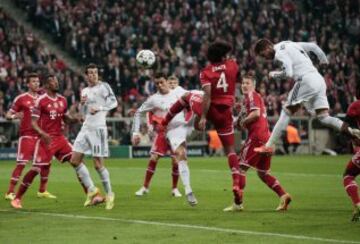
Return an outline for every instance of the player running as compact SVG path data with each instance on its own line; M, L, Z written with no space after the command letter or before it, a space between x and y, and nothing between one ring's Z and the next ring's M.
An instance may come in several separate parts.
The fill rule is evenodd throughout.
M186 151L186 144L187 128L184 114L178 114L169 125L166 133L156 129L157 132L150 154L149 166L152 166L148 170L153 171L160 157L164 156L168 150L172 151L176 159L178 165L180 177L184 186L187 200L191 206L198 204L190 184L190 171L188 165ZM141 120L141 114L148 112L152 112L156 117L163 118L171 105L175 102L186 92L183 88L179 87L173 90L171 90L164 74L159 73L154 76L154 81L158 91L147 99L139 108L134 115L132 141L133 145L138 145L140 141L139 132ZM143 189L143 188L138 191L144 191L148 192L148 189ZM171 194L175 194L174 189Z
M195 128L205 130L206 121L209 120L214 126L219 136L224 147L224 151L228 158L228 163L231 170L233 185L234 200L237 205L241 204L239 184L240 177L238 160L235 152L234 141L233 115L232 110L235 100L235 86L238 76L238 66L235 60L229 59L226 56L232 49L229 44L218 40L210 45L207 52L207 58L211 63L203 69L200 74L200 79L204 95L193 92L189 92L185 94L172 106L162 122L162 126L167 126L174 116L185 108L193 111L197 116L195 119Z
M360 173L360 141L356 138L353 142L355 154L354 155L347 165L347 166L343 175L343 181L344 187L351 200L353 204L354 208L352 219L352 221L360 221L360 200L358 184L356 183L355 179ZM347 112L345 121L350 125L355 127L360 128L360 85L358 85L357 90L357 96L358 100L352 103L349 107Z
M22 94L16 97L10 109L6 115L6 118L10 120L17 119L21 119L20 128L20 136L18 142L18 149L16 166L12 173L8 190L5 196L5 200L13 200L16 196L14 192L17 183L27 162L33 159L34 152L36 143L39 139L39 134L31 127L31 109L34 105L35 101L38 97L38 92L40 84L39 77L36 73L29 73L26 77L26 83L28 87L28 92ZM57 197L46 190L47 186L48 178L50 171L50 165L40 173L40 183L39 190L37 194L38 198L55 198Z
M237 125L240 130L246 129L248 132L248 137L243 146L239 155L240 161L240 177L239 186L241 194L240 200L241 204L237 204L235 203L229 207L224 209L225 212L232 211L239 211L243 210L243 193L246 183L246 172L251 167L256 169L258 175L261 180L280 197L280 204L276 209L277 211L286 210L291 200L290 196L281 186L278 180L270 174L271 155L259 154L253 151L255 147L259 147L265 144L270 135L264 102L260 94L255 91L255 80L250 76L245 76L242 80L241 88L242 92L245 96L245 99L242 105L242 112L237 121Z
M282 110L278 120L267 143L263 146L255 149L259 153L273 153L275 144L281 134L286 128L292 115L299 110L302 103L308 111L316 114L317 119L324 125L354 137L360 138L360 130L348 127L346 123L339 119L329 115L329 106L326 94L326 84L323 78L313 64L309 56L311 52L315 54L319 60L321 64L329 64L324 52L314 43L284 41L274 45L273 43L266 39L260 39L255 46L255 51L256 55L263 57L268 60L272 60L282 63L282 71L271 71L268 76L273 79L292 78L296 82L289 94L287 101Z
M100 81L98 75L98 67L94 64L88 64L85 70L85 74L88 82L88 87L84 88L81 93L81 103L83 112L85 116L85 120L79 133L78 134L74 143L73 152L70 162L77 165L83 162L84 155L87 154L92 155L95 168L101 179L106 195L106 209L110 211L114 206L115 195L112 189L109 171L105 166L104 162L104 158L109 156L108 141L108 134L106 122L106 114L112 109L117 107L118 103L116 98L111 88L108 83ZM89 202L84 204L87 205L91 203Z
M31 123L33 128L40 136L41 139L37 141L35 147L34 160L31 168L24 177L22 183L17 191L15 199L11 201L11 206L17 209L22 208L21 199L37 175L50 167L50 166L53 155L61 162L69 161L72 151L72 147L71 145L62 133L63 122L69 123L78 122L78 119L72 118L66 114L67 110L67 102L65 98L57 93L59 86L58 80L55 76L50 74L45 77L44 86L46 89L46 93L42 95L37 99L34 107L32 110L32 119ZM72 163L73 166L82 183L87 188L87 198L85 203L90 202L99 194L99 190L95 187L88 170L84 164L80 162L79 164Z

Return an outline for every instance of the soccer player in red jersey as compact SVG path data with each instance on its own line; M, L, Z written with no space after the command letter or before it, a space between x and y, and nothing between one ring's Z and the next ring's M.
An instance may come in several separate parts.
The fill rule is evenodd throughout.
M55 156L59 161L64 162L69 161L72 153L72 147L71 145L62 133L62 128L63 122L70 123L77 122L79 119L72 118L66 114L67 110L67 102L65 98L57 93L59 86L58 79L52 74L45 76L44 85L46 89L46 93L40 96L36 101L32 111L32 120L31 122L33 129L37 132L41 139L36 142L33 165L26 175L24 176L23 181L18 190L15 199L11 201L11 206L15 208L22 208L21 199L33 181L37 174L41 173L44 171L48 170L53 156ZM87 198L86 202L91 202L98 194L99 190L95 187L88 170L83 163L76 164L78 165L72 164L76 172L87 189Z
M360 140L353 139L353 144L355 153L354 155L347 165L347 166L343 175L343 181L344 187L351 200L353 204L354 208L352 219L352 221L360 221L360 200L358 184L356 183L355 179L360 173ZM358 85L357 90L357 96L358 100L354 102L349 106L345 120L348 124L354 128L360 128L360 85Z
M204 94L202 95L193 92L187 93L171 107L168 113L162 123L165 127L174 116L185 108L190 109L198 116L195 120L195 128L201 130L205 130L206 121L209 120L214 126L219 136L224 147L224 150L228 158L228 163L231 170L233 182L233 190L235 203L241 205L239 183L240 176L238 160L235 152L234 141L233 115L232 110L235 100L235 84L238 78L238 66L235 60L228 59L227 55L232 49L228 43L220 41L216 41L209 46L207 53L207 58L210 63L200 72L200 79Z
M237 121L237 126L240 130L247 129L248 133L248 137L243 146L240 153L240 177L239 186L241 194L241 204L237 204L235 203L229 207L224 209L224 211L241 211L243 208L242 201L243 203L243 193L246 182L246 172L251 167L257 170L257 174L262 181L280 197L280 203L276 210L278 211L287 210L288 204L290 203L291 199L290 195L282 188L278 180L270 174L271 155L257 154L259 153L254 152L254 148L264 145L270 136L270 135L264 102L260 94L255 91L255 80L250 76L245 76L242 80L241 88L243 93L245 96L240 115Z
M8 200L13 200L15 196L14 190L24 168L27 162L33 159L34 152L36 143L39 139L38 133L32 128L31 121L31 109L34 105L35 101L38 97L37 91L38 92L40 83L38 75L35 73L29 73L26 77L26 81L28 88L28 92L22 94L16 97L10 109L6 115L6 118L10 120L17 119L21 119L20 128L20 135L18 143L17 161L16 166L12 173L8 190L4 198ZM49 168L41 172L40 185L37 196L43 198L57 198L53 195L46 190L47 186L49 172Z

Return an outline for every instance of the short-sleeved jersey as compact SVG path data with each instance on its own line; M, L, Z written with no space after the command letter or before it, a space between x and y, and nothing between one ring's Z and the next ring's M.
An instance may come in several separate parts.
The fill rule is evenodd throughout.
M359 129L360 127L360 100L358 100L350 104L347 111L347 116L354 119L356 122Z
M39 119L38 123L41 129L43 130L51 136L58 136L62 135L62 131L63 121L64 116L67 111L67 103L66 98L58 94L57 94L55 98L51 97L46 93L45 93L36 100L35 105L32 111L32 117L38 117Z
M10 109L11 112L17 113L22 112L23 114L20 125L20 136L36 136L38 135L36 131L32 128L31 121L31 110L34 105L36 100L38 96L33 96L29 93L25 93L16 97Z
M210 64L203 69L200 73L200 80L202 87L210 85L211 87L211 103L214 104L233 106L235 99L235 85L237 81L238 73L238 66L235 60L228 59L223 62L215 64Z
M245 96L244 104L245 104L246 111L246 115L249 115L252 111L256 110L260 110L260 117L255 121L251 123L246 126L247 129L249 134L248 137L254 140L266 141L269 138L270 134L267 118L265 105L263 100L260 94L254 91L255 92L251 92Z

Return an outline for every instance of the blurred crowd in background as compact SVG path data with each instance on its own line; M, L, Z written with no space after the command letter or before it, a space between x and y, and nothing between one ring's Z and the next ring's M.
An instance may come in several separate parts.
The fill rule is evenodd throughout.
M157 60L154 70L161 71L178 77L182 86L188 89L200 89L198 77L200 69L206 65L206 50L209 43L219 38L231 42L234 48L232 55L238 61L242 74L252 72L256 74L258 91L264 96L269 116L278 115L282 104L292 86L292 80L270 81L267 76L268 72L276 68L273 63L260 62L253 55L252 47L257 40L264 37L276 42L284 40L317 42L327 55L330 64L319 69L324 76L328 87L328 97L333 114L344 113L355 95L355 85L359 80L360 50L360 33L359 0L336 1L308 0L299 1L281 0L221 0L217 1L183 0L160 1L142 0L134 1L116 0L54 0L14 0L17 6L26 12L28 20L37 27L51 34L51 38L82 65L92 62L100 66L102 79L110 84L118 97L119 105L109 116L116 117L131 117L138 106L145 98L155 92L155 88L147 72L136 65L135 55L140 49L150 49L155 52ZM9 107L15 96L24 91L25 87L23 77L30 70L47 70L57 74L61 83L61 90L71 106L70 110L76 110L79 90L86 85L82 74L75 71L55 55L28 30L26 30L0 9L0 118Z

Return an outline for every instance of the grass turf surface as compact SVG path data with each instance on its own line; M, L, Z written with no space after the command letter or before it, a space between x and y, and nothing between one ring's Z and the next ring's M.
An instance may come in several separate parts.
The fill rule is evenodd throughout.
M68 164L53 163L48 190L59 197L55 200L49 199L37 199L38 178L23 199L23 210L13 210L7 201L0 199L0 243L170 243L233 243L237 242L248 243L305 243L330 242L334 240L360 242L359 230L360 224L350 222L352 206L342 186L342 174L350 156L329 157L325 156L291 156L273 158L272 173L278 178L282 185L294 198L288 212L280 213L274 211L278 203L278 197L260 181L253 170L248 172L247 185L244 199L245 211L240 213L223 213L222 209L231 204L232 198L230 175L225 158L190 158L190 165L192 186L199 202L198 206L190 207L184 198L174 198L170 196L171 184L171 166L169 159L162 159L159 163L151 185L150 194L144 197L135 197L134 192L141 186L147 164L147 159L112 159L107 161L116 197L116 207L110 211L104 210L104 205L88 208L82 207L85 197L72 169ZM2 162L0 164L0 192L3 196L7 189L10 174L14 166L13 162ZM97 173L91 168L91 173L98 186L101 186ZM179 189L183 192L180 180ZM88 160L87 166L92 166ZM135 222L140 220L148 222Z

